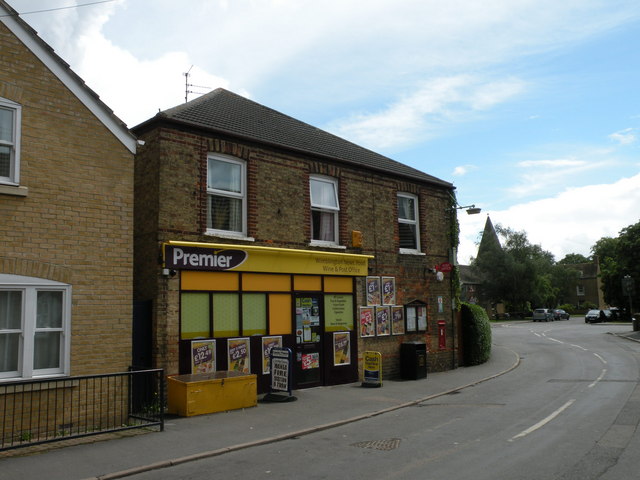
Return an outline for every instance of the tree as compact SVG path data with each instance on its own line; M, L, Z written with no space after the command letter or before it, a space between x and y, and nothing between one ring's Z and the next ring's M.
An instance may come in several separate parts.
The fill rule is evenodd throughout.
M517 232L509 228L497 225L495 229L498 236L503 239L502 245L498 242L491 241L484 249L479 247L479 253L472 265L483 279L483 291L485 298L493 303L505 302L509 310L528 311L532 305L538 306L555 304L557 289L553 284L553 278L551 271L554 264L554 258L552 254L544 250L538 245L531 245L524 231Z
M640 221L621 230L617 238L603 237L592 247L593 254L598 256L600 264L602 282L605 301L611 305L622 306L628 305L628 297L622 292L622 278L627 275L631 276L635 281L636 287L631 296L632 303L636 310L640 308L638 301L638 285L640 281Z
M585 256L581 254L569 253L571 254L567 254L562 260L558 261L558 264L566 265L570 265L587 263L591 263L592 259Z

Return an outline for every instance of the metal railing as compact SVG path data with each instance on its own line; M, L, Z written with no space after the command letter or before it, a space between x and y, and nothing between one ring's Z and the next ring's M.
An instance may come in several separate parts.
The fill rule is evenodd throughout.
M163 369L136 370L132 368L130 372L18 381L0 384L0 451L39 444L132 429L158 427L161 432L164 428L165 390Z

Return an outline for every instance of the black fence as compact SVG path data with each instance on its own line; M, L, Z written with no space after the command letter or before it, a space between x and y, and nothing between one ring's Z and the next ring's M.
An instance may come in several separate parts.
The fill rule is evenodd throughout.
M164 428L165 390L163 369L134 370L128 372L96 375L19 381L0 384L0 451L39 444L119 431L143 428L158 428L161 432Z

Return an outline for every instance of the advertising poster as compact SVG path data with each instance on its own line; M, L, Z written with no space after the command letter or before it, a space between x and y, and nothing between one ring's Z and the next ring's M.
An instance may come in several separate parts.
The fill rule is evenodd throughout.
M236 338L234 339L229 339L227 348L228 360L228 370L245 373L250 373L250 338Z
M334 366L347 365L351 363L350 359L351 355L350 346L350 332L334 332L333 337Z
M334 331L338 331L353 330L354 326L353 295L327 294L324 296L325 326L325 331L329 332Z
M376 330L378 336L385 336L390 335L390 308L386 306L381 307L376 307Z
M366 277L367 299L367 305L372 306L381 305L381 294L380 277Z
M320 367L319 358L319 353L315 352L313 353L303 354L301 359L302 363L302 370L306 370L318 368Z
M396 302L395 277L382 277L382 305L394 305Z
M282 348L282 336L273 336L269 337L262 337L263 367L262 374L270 374L270 356L272 348Z
M370 337L375 336L375 326L374 311L374 307L360 307L360 333L361 337Z
M203 373L211 373L215 372L215 340L208 340L202 341L191 341L192 374Z
M443 313L444 311L444 307L443 296L437 296L438 313Z
M418 326L418 330L422 331L427 330L427 311L426 306L419 306L417 308Z
M380 352L365 351L363 357L363 385L370 386L381 386L382 380L382 357Z
M405 333L404 312L404 308L401 306L391 306L392 328L392 335L401 335Z

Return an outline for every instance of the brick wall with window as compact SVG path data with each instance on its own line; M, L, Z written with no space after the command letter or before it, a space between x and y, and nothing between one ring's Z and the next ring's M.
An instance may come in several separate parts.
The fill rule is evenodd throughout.
M394 276L397 283L398 304L420 301L427 305L427 330L411 335L367 340L366 348L382 351L385 375L397 376L400 342L424 339L428 341L428 363L431 371L454 369L456 340L453 329L450 273L442 282L436 281L434 266L450 260L450 189L366 169L266 146L171 125L160 120L157 125L137 129L136 133L146 142L136 155L136 273L136 300L153 300L155 316L154 363L172 373L178 373L179 363L175 350L179 337L179 278L161 275L159 257L161 243L173 240L237 244L367 254L376 257L369 262L369 275ZM206 177L211 158L231 159L243 165L246 188L243 198L246 203L246 224L230 232L210 229L210 195L224 193L213 191ZM416 241L412 248L402 248L398 198L410 198L416 217L411 222ZM436 322L445 320L449 328L445 348L439 347ZM356 301L359 305L366 304L363 281L358 280ZM362 232L363 243L361 247L352 246L352 231ZM321 236L314 228L324 229L338 225L334 236L326 229ZM446 309L438 310L438 297ZM152 234L153 225L157 225L156 236Z
M87 374L126 370L131 362L131 319L133 260L133 154L95 114L71 92L69 87L0 21L0 238L0 378L25 378L48 374ZM87 88L65 70L65 66L45 49L45 54L82 89ZM37 39L31 39L36 47L42 45ZM95 105L104 108L96 98Z

